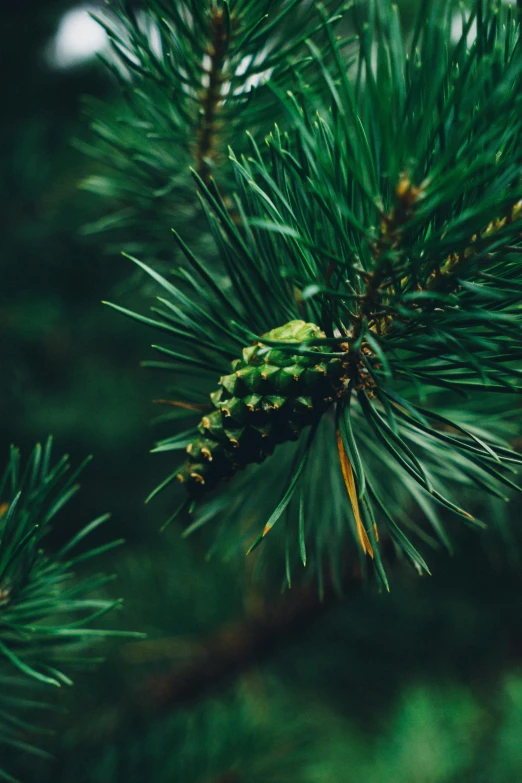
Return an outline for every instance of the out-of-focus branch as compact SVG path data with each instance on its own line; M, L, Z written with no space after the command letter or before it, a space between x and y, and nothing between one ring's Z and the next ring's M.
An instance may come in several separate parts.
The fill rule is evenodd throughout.
M194 658L172 672L157 676L147 683L140 695L140 701L161 710L167 710L202 697L271 655L321 616L340 600L339 593L331 584L326 588L323 597L319 596L316 585L312 584L290 590L276 602L257 609L248 617L227 625L201 644L198 652ZM353 572L345 580L343 590L354 590L361 582L359 573Z

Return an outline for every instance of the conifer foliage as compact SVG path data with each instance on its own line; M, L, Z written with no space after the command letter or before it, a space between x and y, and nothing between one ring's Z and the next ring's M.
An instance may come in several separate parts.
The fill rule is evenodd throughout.
M118 633L90 626L121 603L100 596L100 592L111 578L100 573L81 580L75 577L75 569L81 563L122 543L118 540L86 550L83 541L109 518L101 516L76 533L58 551L46 553L45 536L49 534L54 519L78 490L76 480L83 465L71 473L68 458L64 457L53 464L51 439L42 447L38 444L24 466L17 448L12 448L7 466L0 480L0 680L2 687L0 698L0 724L3 744L44 756L44 752L26 741L26 736L43 731L39 722L26 716L51 708L38 691L35 699L34 687L73 685L69 672L88 663L90 654L85 649L87 641ZM0 780L14 781L7 772L0 767Z
M522 61L519 9L498 0L472 0L464 12L458 0L424 0L406 36L398 8L385 0L143 0L138 11L133 1L113 0L99 17L113 48L107 63L121 90L122 102L111 106L88 101L93 142L79 145L96 160L97 173L82 184L104 198L104 217L85 228L125 247L148 285L135 292L132 309L119 300L110 307L161 334L153 347L160 357L143 363L166 376L164 436L154 448L168 473L148 499L165 490L172 508L165 525L176 520L187 535L206 527L214 550L239 558L252 551L278 586L291 587L300 579L310 580L299 616L367 573L387 590L390 559L398 555L420 573L428 572L425 544L452 546L447 529L454 517L479 528L496 519L495 509L516 491L522 364ZM25 739L35 728L25 717L43 704L24 691L28 682L42 689L71 683L67 667L85 664L84 643L110 633L90 626L120 603L106 598L106 576L75 577L76 565L113 547L114 542L88 549L85 540L107 517L99 517L61 546L47 546L50 527L77 489L66 458L53 465L50 444L35 448L24 469L14 449L0 484L0 743L35 752ZM189 738L190 779L229 780L230 756L242 742L236 724L259 738L259 761L269 746L276 751L251 779L283 779L271 726L238 700L221 744L202 757L198 737L207 745L216 721L202 706L202 731L191 738L184 719L171 725ZM110 748L97 767L108 780L134 767L126 739ZM148 770L158 748L155 735L138 752L139 768ZM266 612L272 634L287 622L286 613ZM158 295L150 314L135 301L152 289ZM172 766L161 773L179 775L185 760L172 756ZM244 641L232 651L232 662L255 647ZM84 756L71 753L71 770L79 771ZM294 780L299 768L289 762L285 780ZM0 779L15 780L0 768Z
M456 3L426 1L419 13L411 41L403 41L398 8L380 2L356 3L346 16L354 34L350 40L337 39L325 9L316 9L330 44L324 51L308 40L308 55L287 71L285 89L276 81L268 85L285 110L287 131L275 126L269 136L252 138L248 152L230 157L236 183L233 193L222 193L212 178L193 173L226 277L225 282L176 235L187 263L167 278L144 266L163 290L155 317L133 316L171 336L169 343L155 346L167 361L149 363L173 373L177 397L171 401L192 418L207 404L210 412L197 424L158 443L157 452L188 450L188 461L169 475L161 488L177 478L188 487L190 503L182 502L182 513L195 511L193 499L251 461L263 459L275 446L313 425L295 446L267 460L262 470L249 470L242 481L216 490L189 530L217 516L226 525L249 518L252 549L277 525L285 550L287 582L298 559L339 574L351 529L362 559L369 554L381 583L387 584L380 548L387 538L421 571L428 568L406 533L409 508L418 505L438 538L449 547L441 510L445 508L472 524L484 524L460 504L466 493L472 506L479 492L502 496L516 486L511 473L522 458L507 444L504 434L516 425L520 381L522 280L520 270L522 201L521 168L521 55L518 17L511 7L477 1L463 20L462 36L451 42ZM327 377L326 360L344 368L316 405L308 396L316 390L309 373ZM288 476L279 498L270 490L270 473ZM491 416L492 396L502 393L506 404L501 416ZM307 72L319 74L321 85L308 90ZM295 425L296 403L312 412ZM292 331L296 320L315 325L309 331ZM287 387L281 382L287 366L295 369Z
M172 259L170 228L183 225L185 237L196 243L201 237L201 218L189 169L191 165L207 183L211 176L226 183L232 178L227 162L229 144L242 151L248 146L246 132L266 134L284 111L266 82L285 84L291 64L302 57L310 38L322 49L329 47L325 28L312 3L295 0L248 0L241 2L147 0L138 11L129 0L115 0L108 3L107 12L95 16L108 33L112 56L105 58L108 67L120 86L123 102L112 106L88 98L86 108L93 132L93 143L77 145L106 166L106 172L88 177L81 185L114 206L97 221L85 228L88 233L104 232L106 236L148 259ZM330 0L323 4L329 13L328 24L334 24L346 2ZM308 74L311 86L316 78L312 68ZM205 244L205 253L213 252Z

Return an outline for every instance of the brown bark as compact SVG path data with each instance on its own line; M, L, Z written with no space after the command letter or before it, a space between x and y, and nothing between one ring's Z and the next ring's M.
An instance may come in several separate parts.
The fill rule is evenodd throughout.
M184 703L190 703L218 688L268 657L301 632L306 629L340 599L339 592L331 585L325 588L324 596L319 596L316 583L293 589L279 598L276 602L256 609L250 616L226 626L201 645L197 655L193 659L172 672L155 677L148 683L140 696L142 702L148 702L151 707L162 710L172 709ZM343 587L352 589L360 583L360 575L355 573L346 579Z
M218 117L220 107L222 102L221 89L224 80L223 69L228 46L223 10L215 9L211 22L211 42L208 52L210 63L207 73L208 77L208 84L202 92L201 97L202 112L200 125L197 132L197 138L195 152L197 174L206 182L210 180L211 173L209 162L217 157L217 136L219 128Z

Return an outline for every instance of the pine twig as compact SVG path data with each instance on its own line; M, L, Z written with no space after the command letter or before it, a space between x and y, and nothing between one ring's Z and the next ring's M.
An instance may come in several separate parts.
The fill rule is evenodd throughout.
M201 95L201 105L202 109L201 124L197 134L197 141L195 151L197 173L207 185L211 176L211 168L208 162L214 160L217 154L217 132L218 128L217 119L221 102L221 87L223 83L223 70L227 49L228 38L226 33L223 9L216 8L213 13L211 24L212 33L210 46L208 52L210 63L207 73L208 77L208 84Z
M315 584L311 583L284 594L275 604L265 605L246 618L225 626L201 645L200 654L173 672L153 677L139 693L139 704L148 703L158 709L167 711L185 703L196 701L271 655L322 616L341 599L332 583L325 587L324 595L320 597ZM342 589L354 590L361 582L358 570L346 575Z

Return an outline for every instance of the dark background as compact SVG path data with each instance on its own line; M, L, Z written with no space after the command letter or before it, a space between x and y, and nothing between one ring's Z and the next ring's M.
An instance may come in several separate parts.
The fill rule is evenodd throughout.
M136 371L147 337L113 315L100 304L127 275L126 263L117 256L106 257L100 245L82 234L93 215L100 216L100 203L77 188L80 180L93 170L93 163L72 146L73 139L88 136L87 123L80 120L82 96L87 93L107 98L114 89L100 64L91 59L74 67L53 67L49 51L68 2L22 2L2 3L2 91L3 111L0 182L2 210L2 285L0 293L1 369L0 406L3 448L14 442L25 450L51 433L55 439L57 452L69 452L75 461L95 451L98 458L83 479L86 486L82 502L88 515L101 507L118 507L127 527L134 527L134 518L143 511L124 488L153 481L151 464L143 458L150 441L147 419L152 413L147 375Z
M259 737L279 736L288 714L300 722L295 730L306 747L306 759L293 762L297 780L426 783L455 781L513 783L522 779L522 583L515 543L463 529L456 533L456 556L434 552L430 559L434 577L421 579L399 572L393 575L391 597L358 590L341 605L326 605L293 631L278 636L261 650L255 668L228 678L211 732L194 741L204 757L223 726L240 736L247 723L229 702L238 686L263 705L268 718L243 748L224 751L223 774L186 768L181 779L175 765L184 752L187 726L195 712L206 709L205 694L158 715L136 704L133 695L150 677L177 671L224 622L243 617L263 588L241 590L245 579L235 566L205 560L201 545L180 539L178 531L158 532L166 511L161 500L151 508L142 501L166 470L148 451L155 436L150 424L162 380L138 368L150 342L145 331L101 305L101 299L139 301L141 294L129 276L128 262L107 251L99 237L89 236L84 227L103 214L103 202L78 188L80 180L97 171L94 163L76 150L70 141L90 137L81 109L82 94L118 100L115 86L95 59L62 69L50 63L49 46L70 3L45 0L4 0L0 8L2 125L0 151L1 236L0 317L0 447L5 456L10 442L27 451L52 433L57 454L70 453L75 464L92 452L95 458L82 477L82 492L69 505L49 545L54 546L99 513L112 512L111 524L99 537L125 537L128 543L98 564L120 575L114 593L125 596L125 610L107 623L150 633L147 643L125 642L108 646L108 661L95 673L79 674L77 687L66 696L70 715L55 718L57 735L42 742L55 753L55 762L14 759L24 780L178 780L255 781L265 749ZM114 761L99 769L93 760L111 747ZM514 498L510 514L514 531L520 523L520 502ZM144 748L142 755L128 762L129 745ZM277 770L269 780L287 779Z

